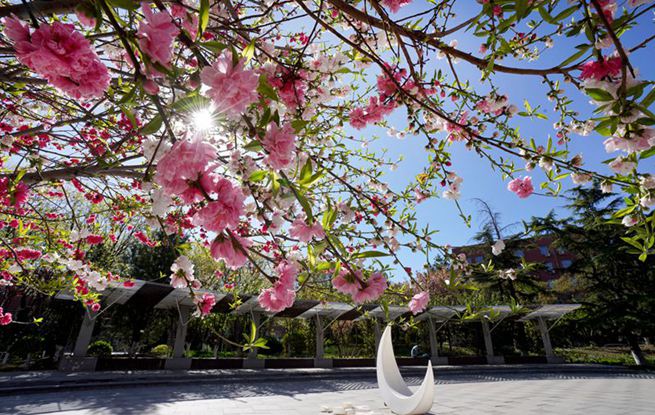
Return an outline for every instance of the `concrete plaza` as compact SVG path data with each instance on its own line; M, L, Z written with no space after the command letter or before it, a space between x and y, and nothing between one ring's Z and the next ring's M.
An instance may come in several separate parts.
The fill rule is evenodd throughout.
M350 404L354 406L357 414L389 414L377 393L375 378L369 374L362 374L361 379L295 379L224 383L215 383L190 380L182 383L150 386L146 384L132 386L63 390L50 392L20 393L0 397L0 414L125 414L290 415L330 413L320 411ZM443 375L436 371L436 394L432 414L595 414L653 414L655 406L655 374L647 372L597 373L536 373L524 372L513 374L495 372ZM421 379L413 375L406 380L413 385L418 385Z

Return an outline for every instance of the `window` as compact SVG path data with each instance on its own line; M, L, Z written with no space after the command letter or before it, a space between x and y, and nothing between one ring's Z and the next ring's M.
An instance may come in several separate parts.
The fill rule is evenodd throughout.
M554 268L553 263L549 261L550 262L546 262L545 265L548 270L548 271L553 272Z
M563 268L568 268L572 265L572 261L568 259L565 259L561 261L561 264Z
M514 251L514 255L517 257L522 258L524 257L524 251L522 249L518 249Z
M547 288L549 289L553 289L555 282L554 278L553 280L551 280L547 281Z
M549 246L545 245L541 245L540 247L539 245L539 249L542 256L550 256Z
M564 254L566 251L563 249L565 248L559 247L558 246L557 251L560 254Z
M478 264L483 262L483 256L481 255L479 255L475 257L475 263L479 263Z

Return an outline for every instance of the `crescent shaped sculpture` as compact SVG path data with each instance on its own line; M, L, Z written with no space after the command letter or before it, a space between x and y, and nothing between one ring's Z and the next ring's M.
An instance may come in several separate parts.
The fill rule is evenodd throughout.
M425 377L419 389L413 394L407 386L402 377L398 368L393 349L391 337L391 326L387 326L384 331L378 347L376 369L379 388L383 399L390 409L394 412L400 415L415 415L424 414L430 410L433 404L434 390L434 377L431 363L429 360Z

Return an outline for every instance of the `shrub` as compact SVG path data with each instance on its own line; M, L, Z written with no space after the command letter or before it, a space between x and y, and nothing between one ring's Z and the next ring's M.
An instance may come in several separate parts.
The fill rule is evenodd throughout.
M151 349L150 354L156 357L165 358L169 356L170 356L171 351L169 346L164 344L161 344L156 346Z
M89 346L87 353L89 356L102 357L110 357L113 351L113 348L109 342L101 340L94 342Z

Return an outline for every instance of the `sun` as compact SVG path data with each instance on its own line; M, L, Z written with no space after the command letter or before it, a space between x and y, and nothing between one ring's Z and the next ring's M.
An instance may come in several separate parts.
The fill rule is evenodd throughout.
M210 107L198 110L192 113L191 118L192 124L196 131L205 131L210 129L215 126L213 109Z

